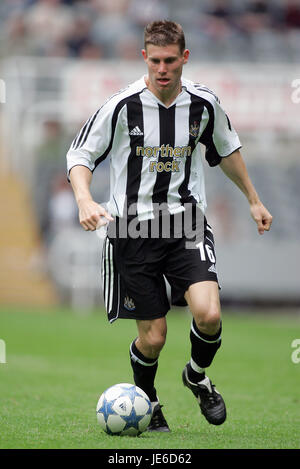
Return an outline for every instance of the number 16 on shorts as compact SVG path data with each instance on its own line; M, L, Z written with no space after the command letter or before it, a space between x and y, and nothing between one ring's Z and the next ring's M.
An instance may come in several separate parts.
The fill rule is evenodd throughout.
M204 244L203 241L201 241L195 246L199 249L200 253L200 257L202 261L206 261L208 256L208 258L211 263L215 263L216 261L214 253L212 248L208 244Z

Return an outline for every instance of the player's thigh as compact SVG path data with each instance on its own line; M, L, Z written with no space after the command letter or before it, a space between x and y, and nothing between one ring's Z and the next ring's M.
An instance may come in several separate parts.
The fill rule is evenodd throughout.
M219 287L217 282L213 281L203 281L201 282L193 283L188 289L185 294L185 298L197 325L201 329L206 329L210 331L215 329L217 330L220 324L221 318L221 312L219 292Z

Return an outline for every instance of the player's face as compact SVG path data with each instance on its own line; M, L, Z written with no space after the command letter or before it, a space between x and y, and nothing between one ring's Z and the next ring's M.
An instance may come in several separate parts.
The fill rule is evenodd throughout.
M146 50L142 50L143 57L148 67L148 80L147 87L158 97L165 97L177 94L181 91L181 78L183 66L187 61L189 56L189 50L185 50L182 52L177 44L173 44L165 46L157 46L149 44Z

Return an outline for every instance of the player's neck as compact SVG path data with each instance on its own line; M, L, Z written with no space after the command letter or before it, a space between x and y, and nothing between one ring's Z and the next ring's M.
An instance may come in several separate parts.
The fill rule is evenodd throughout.
M148 77L145 77L145 80L148 90L157 98L167 107L170 107L174 102L179 94L181 93L182 89L181 82L178 83L176 87L170 90L161 90L161 91L154 87L149 80Z

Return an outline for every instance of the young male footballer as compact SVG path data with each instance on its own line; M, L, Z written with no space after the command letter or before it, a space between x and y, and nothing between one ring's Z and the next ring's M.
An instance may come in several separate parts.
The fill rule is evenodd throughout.
M147 74L110 98L85 124L72 143L67 155L69 176L78 206L80 223L85 230L94 230L108 223L107 235L104 242L102 260L102 275L104 298L109 321L124 318L136 319L138 336L130 344L130 358L135 384L144 390L152 401L153 413L148 431L170 431L162 412L155 386L155 379L160 352L165 344L167 329L166 315L170 307L165 280L171 285L171 304L188 306L193 317L190 329L191 356L182 373L183 384L190 389L196 398L202 413L209 423L220 426L226 419L226 408L223 398L205 373L221 344L221 316L218 280L216 270L213 232L205 217L206 202L200 143L205 146L205 158L211 167L219 165L223 171L240 189L248 199L251 215L256 223L259 235L270 229L272 217L261 201L250 179L240 152L241 144L236 132L214 93L204 86L183 78L182 71L189 58L189 51L185 46L184 32L179 24L169 21L155 21L145 27L143 57L147 67ZM106 208L94 202L89 189L94 169L106 158L110 158L110 199Z

